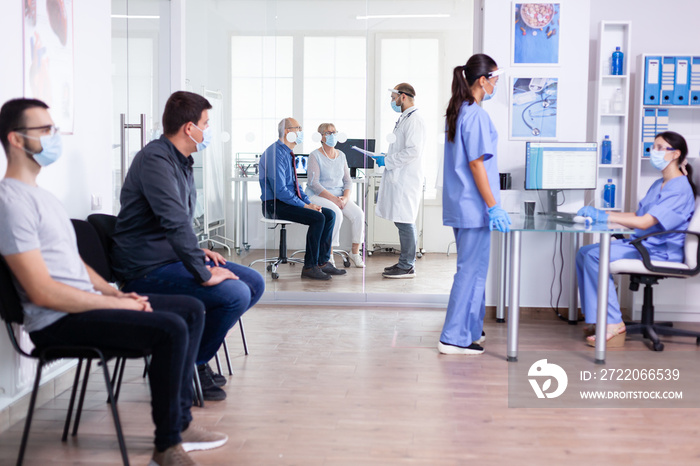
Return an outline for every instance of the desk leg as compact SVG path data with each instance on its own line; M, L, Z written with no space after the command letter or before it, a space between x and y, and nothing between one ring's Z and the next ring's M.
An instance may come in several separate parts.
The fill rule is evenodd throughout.
M574 233L569 235L570 239L570 265L571 263L570 270L571 270L569 284L569 314L568 321L569 325L577 325L578 319L578 303L577 278L575 264L577 254L579 247L579 233Z
M234 217L234 248L239 255L241 251L241 240L240 215L241 215L240 208L240 189L241 181L233 181Z
M510 303L508 311L508 318L507 323L508 327L507 358L508 361L517 361L518 343L519 309L520 273L521 235L521 231L514 231L510 233L511 238L510 283L511 288L510 293Z
M496 312L496 321L499 323L505 323L505 305L507 298L507 276L508 238L509 233L500 233L499 260L499 277L498 300Z
M605 364L608 300L610 253L610 234L601 234L599 264L598 289L596 332L595 359L595 364Z
M243 247L247 250L249 249L247 219L248 221L248 187L247 183L243 183L241 194L241 220L242 242Z

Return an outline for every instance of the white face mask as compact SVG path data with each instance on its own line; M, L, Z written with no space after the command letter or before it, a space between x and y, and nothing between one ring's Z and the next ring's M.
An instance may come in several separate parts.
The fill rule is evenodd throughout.
M26 149L23 150L32 156L32 158L42 167L48 166L58 160L62 154L62 139L60 133L56 132L52 135L45 135L38 138L19 133L22 137L34 140L39 140L41 144L42 149L39 153L34 153Z
M484 90L484 95L483 99L484 101L489 100L495 95L498 85L498 82L495 83L497 84L492 84L493 88L491 93L486 92L485 88L482 85L482 89Z
M192 141L196 143L196 152L200 152L206 149L209 145L211 141L212 137L212 130L211 125L204 130L202 130L196 125L193 126L198 129L202 132L203 138L202 142L198 142L191 136L189 136Z
M650 150L650 161L653 167L662 172L671 162L670 160L665 160L665 156L667 152L666 150L659 150L661 151L654 150Z

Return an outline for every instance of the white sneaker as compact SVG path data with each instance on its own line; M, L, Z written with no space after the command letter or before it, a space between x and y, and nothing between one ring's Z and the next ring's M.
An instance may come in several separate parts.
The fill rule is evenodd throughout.
M357 254L352 254L352 252L349 256L350 261L353 263L356 268L363 268L365 267L365 263L363 262L362 257L359 253Z
M477 344L473 343L467 347L462 347L453 345L445 344L439 341L437 348L440 354L461 355L480 355L484 353L484 348Z

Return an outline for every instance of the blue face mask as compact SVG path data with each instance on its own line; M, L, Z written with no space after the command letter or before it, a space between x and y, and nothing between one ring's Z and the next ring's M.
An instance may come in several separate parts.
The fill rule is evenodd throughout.
M484 95L483 100L486 101L491 99L495 94L497 89L498 83L498 81L495 85L491 85L493 86L493 89L491 93L486 92L485 88L482 85L482 89L484 90Z
M48 166L58 160L62 154L62 140L60 134L57 132L52 135L46 135L38 138L19 133L25 138L36 140L40 141L42 149L39 153L34 153L26 149L24 149L28 154L32 155L33 159L42 167Z
M650 152L650 161L653 167L660 171L662 171L669 165L671 161L664 159L667 151L663 150L660 151L652 150Z
M398 113L402 113L402 111L401 106L396 103L396 102L392 100L391 103L391 107L394 111Z
M330 147L335 147L338 141L337 140L337 135L335 134L330 134L326 136L326 139L325 144Z
M212 137L212 128L208 127L204 130L202 130L196 125L193 126L198 129L202 132L203 138L202 142L197 142L191 135L190 137L196 144L196 152L200 152L206 149L209 145L211 141Z

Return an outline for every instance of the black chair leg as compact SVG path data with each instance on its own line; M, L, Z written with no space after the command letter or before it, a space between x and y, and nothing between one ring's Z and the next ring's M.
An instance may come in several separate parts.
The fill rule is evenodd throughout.
M116 388L114 396L115 402L117 402L119 398L120 390L122 384L124 372L125 370L126 358L121 358L120 357L121 361L117 360L115 370L118 365L119 369L118 374L118 378L116 382Z
M229 375L233 375L232 366L231 362L227 343L225 339L223 341L223 347L227 365L228 369Z
M114 422L119 444L124 466L129 466L129 461L124 438L119 417L109 372L104 355L99 354L102 363L103 373L109 399L109 404L111 408Z
M195 363L193 382L195 391L196 405L200 407L204 407L204 403L203 392L200 379L198 373L197 368Z
M86 389L89 377L91 367L92 359L88 357L85 369L85 374L83 380L81 392L76 413L76 417L74 423L73 430L71 435L76 437L81 417L84 400L86 393ZM108 370L105 366L105 370L109 371Z
M79 384L82 367L83 359L79 358L77 366L72 390L70 400L63 432L61 440L65 443L67 441L68 431L70 427L71 420L74 407L77 388Z
M248 348L247 341L244 328L242 321L243 320L239 318L238 322L241 334L245 355L249 354Z
M144 356L144 369L142 377L144 378L147 376L150 365L150 360L151 362L150 356Z
M17 466L22 466L24 455L28 441L28 436L31 424L40 382L43 365L44 363L43 358L40 358L37 363L37 370L33 390L31 396L26 419L17 462Z
M218 373L221 375L223 375L220 361L220 358L217 350L217 352L215 355L215 361L217 368ZM224 341L225 343L225 340Z

